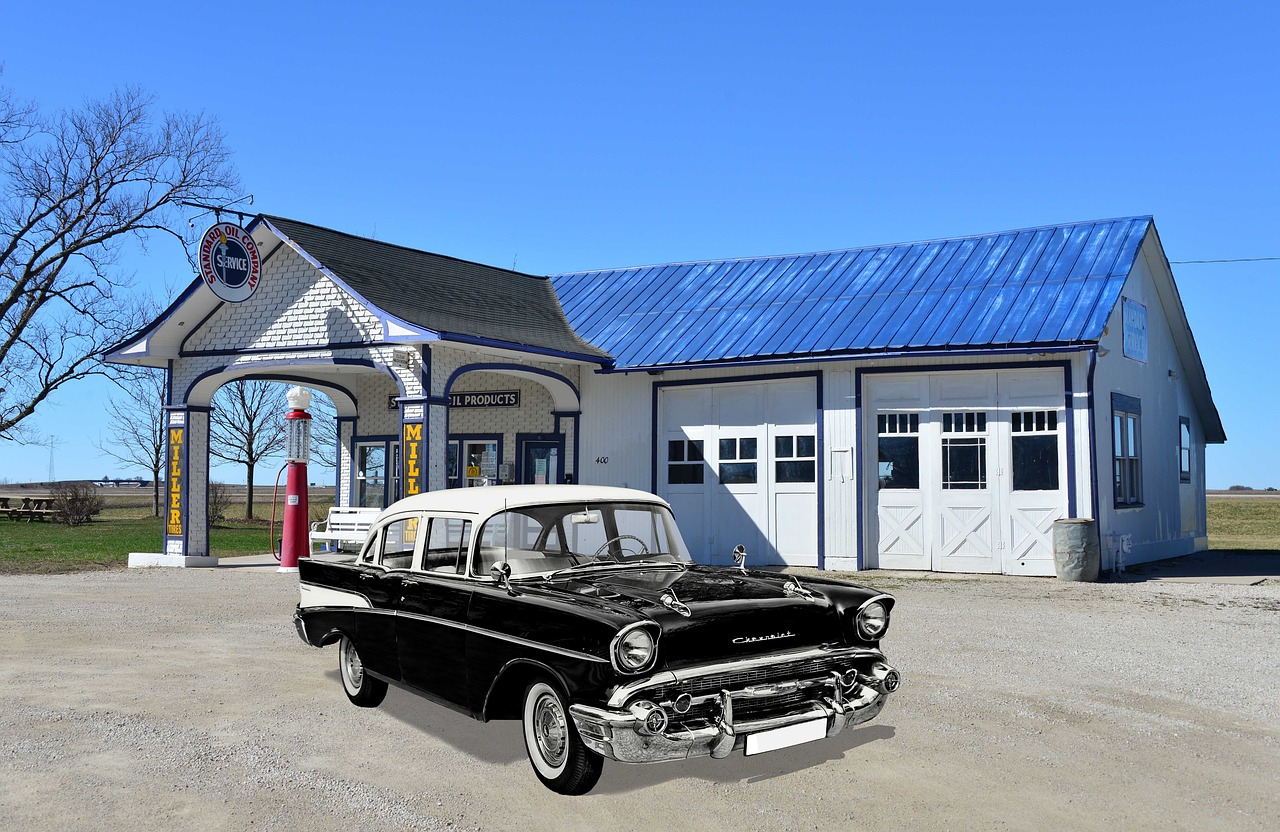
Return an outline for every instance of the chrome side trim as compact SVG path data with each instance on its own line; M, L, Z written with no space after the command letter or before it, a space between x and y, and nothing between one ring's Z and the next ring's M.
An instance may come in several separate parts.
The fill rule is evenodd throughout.
M580 660L609 664L610 659L519 637L447 619L416 613L400 611L387 611L391 614L462 630L468 633L484 636Z
M300 594L300 607L307 609L326 607L346 607L371 609L373 605L367 595L351 590L340 590L308 582L300 582L299 588Z
M819 647L781 653L774 653L751 657L743 660L691 666L672 671L663 671L643 679L621 686L614 690L608 702L608 707L617 708L636 693L646 688L677 683L697 677L750 669L788 662L819 658L837 657L854 659L869 658L884 660L883 652L874 649L857 647L843 647L829 648Z

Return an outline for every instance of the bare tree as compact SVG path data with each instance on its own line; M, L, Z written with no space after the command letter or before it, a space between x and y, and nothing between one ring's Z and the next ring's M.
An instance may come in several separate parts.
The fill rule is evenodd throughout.
M231 382L217 391L213 398L209 429L210 454L224 461L246 465L248 490L245 519L253 518L255 468L260 461L285 448L286 439L285 416L288 410L284 385L276 382L253 380Z
M161 502L161 473L166 468L166 441L164 413L162 409L165 393L165 381L163 371L147 368L129 368L117 377L120 393L109 395L105 410L110 421L109 438L104 442L94 442L100 452L130 467L139 467L151 472L153 487L153 516L160 516Z
M336 409L329 397L318 391L312 390L313 396L312 405L309 411L312 417L311 432L311 453L316 462L325 467L336 468L338 437L336 417Z
M51 393L70 381L107 372L99 356L140 325L143 306L129 297L129 280L116 266L121 253L130 243L144 247L155 234L182 242L183 223L174 205L177 200L220 200L236 185L222 133L205 114L164 114L154 118L151 98L136 88L124 88L101 100L90 100L79 108L44 117L35 106L18 101L8 89L0 88L0 439L30 438L21 425Z

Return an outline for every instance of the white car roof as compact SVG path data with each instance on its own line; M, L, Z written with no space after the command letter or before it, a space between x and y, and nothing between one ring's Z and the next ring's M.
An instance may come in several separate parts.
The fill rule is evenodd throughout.
M384 511L384 515L397 514L407 511L470 513L486 517L505 509L531 505L557 503L642 502L668 506L665 501L651 493L637 489L574 484L570 485L512 485L458 488L424 493L395 502Z

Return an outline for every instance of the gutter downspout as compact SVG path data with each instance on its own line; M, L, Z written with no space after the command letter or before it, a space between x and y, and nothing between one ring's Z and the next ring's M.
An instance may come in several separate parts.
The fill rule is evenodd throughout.
M1098 525L1099 540L1103 538L1100 525L1099 506L1098 465L1096 439L1095 374L1098 358L1098 345L1095 344L1088 352L1087 393L1090 497L1092 516Z

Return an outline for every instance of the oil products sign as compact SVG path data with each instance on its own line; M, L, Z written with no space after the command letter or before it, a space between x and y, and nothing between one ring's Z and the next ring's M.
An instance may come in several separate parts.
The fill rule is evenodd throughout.
M249 233L236 224L219 222L210 227L201 239L198 251L198 258L201 277L221 300L233 303L239 303L249 299L255 293L261 274L261 262L256 244Z
M449 403L452 408L520 407L520 391L479 391L477 392L455 392L449 394Z
M185 412L174 412L169 415L168 432L167 501L165 532L167 537L182 537L185 499L186 427Z

